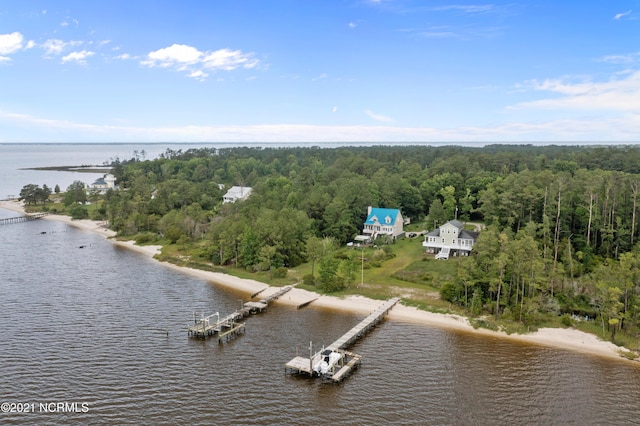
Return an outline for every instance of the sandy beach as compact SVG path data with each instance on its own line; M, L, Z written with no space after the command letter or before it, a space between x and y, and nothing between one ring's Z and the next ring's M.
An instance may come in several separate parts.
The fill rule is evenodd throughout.
M549 346L621 360L628 360L621 356L621 351L629 351L610 342L600 340L597 336L573 329L543 328L533 333L524 335L507 334L483 329L474 329L466 318L456 315L432 313L399 304L388 313L388 320L400 321L493 336L535 344ZM381 302L361 296L350 296L345 298L323 295L301 289L294 288L274 303L297 306L308 304L313 307L339 310L366 315L374 311ZM254 280L238 278L230 275L176 266L165 262L160 263L166 267L180 271L229 289L250 295L260 292L260 298L275 292L279 289ZM71 220L69 216L49 215L43 219L61 221L78 228L101 235L117 244L152 258L160 252L161 246L138 246L132 241L123 242L113 239L115 232L107 229L103 223L87 220ZM0 201L0 207L23 214L24 210L21 203L13 201Z

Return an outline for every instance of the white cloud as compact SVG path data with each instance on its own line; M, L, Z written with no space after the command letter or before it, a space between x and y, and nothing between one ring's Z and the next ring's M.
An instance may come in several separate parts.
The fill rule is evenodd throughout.
M365 114L377 121L384 122L392 122L395 121L391 118L383 115L377 114L369 110L364 110Z
M15 32L7 34L0 34L0 55L6 55L14 53L22 48L22 44L23 38L22 34L18 32Z
M180 64L180 65L194 63L198 62L203 53L193 47L185 45L173 44L172 46L154 51L150 52L148 55L148 60L143 62L144 65L165 67L171 67Z
M86 64L86 58L93 56L95 52L84 50L80 51L72 52L62 58L62 63L70 62L74 61L80 64Z
M114 57L115 59L126 60L133 59L133 58L130 54L126 53L122 54L121 54Z
M461 12L466 13L485 13L494 10L495 6L491 4L479 5L464 5L456 4L454 5L450 5L433 7L432 10L437 11L447 11L452 10Z
M619 13L616 14L613 19L615 20L619 20L624 17L630 15L632 12L632 10L628 10L627 12Z
M26 49L31 49L35 47L36 45L36 44L33 40L29 40L26 45L25 48Z
M50 39L45 41L45 42L42 46L45 50L45 55L47 56L56 55L60 55L68 44L63 41L58 39Z
M76 29L79 25L79 21L76 19L71 18L67 16L60 24L61 27L66 27L70 25L70 21L74 23L76 27Z
M358 24L355 22L349 22L348 25L348 27L352 29L356 28Z
M321 73L321 74L317 76L312 78L311 81L315 81L328 78L328 74L324 73Z
M258 63L257 59L253 59L251 54L245 54L238 50L233 51L228 49L221 49L207 54L203 59L203 64L206 69L219 69L229 71L233 70L239 67L242 67L248 69L254 68Z
M256 67L259 61L253 57L252 53L244 53L239 50L221 49L214 51L207 51L203 52L191 46L179 44L174 44L169 47L150 52L145 60L141 61L141 64L151 67L171 68L181 71L186 71L188 76L201 80L209 76L204 70L210 70L214 71L219 70L231 71L240 68L250 69Z
M616 64L626 64L635 62L640 57L640 53L632 53L634 54L618 55L607 55L597 60L600 62L604 62Z
M189 74L189 78L190 77L194 78L200 81L204 81L209 75L206 73L200 70L198 70Z
M554 95L560 95L544 99L520 103L510 108L515 109L527 108L546 109L585 110L603 110L623 112L629 111L634 112L640 110L640 71L636 71L626 75L622 78L613 78L608 81L602 82L583 81L575 83L557 79L548 79L541 82L534 80L529 83L530 87L536 91L549 92Z
M495 126L466 126L451 128L376 126L334 126L281 124L236 126L174 126L152 127L122 126L89 124L35 117L25 114L11 113L0 110L0 120L7 131L12 126L22 129L29 126L31 139L18 140L25 142L69 142L70 135L74 135L73 141L120 142L153 142L178 140L186 142L252 142L259 143L308 142L312 143L325 142L360 143L366 142L409 143L476 143L523 142L539 144L565 142L637 142L640 131L640 113L631 113L617 118L597 119L587 118L569 120L565 119L531 123L520 122L508 123Z
M337 105L336 107L335 105L332 110L333 113L336 113L338 109Z

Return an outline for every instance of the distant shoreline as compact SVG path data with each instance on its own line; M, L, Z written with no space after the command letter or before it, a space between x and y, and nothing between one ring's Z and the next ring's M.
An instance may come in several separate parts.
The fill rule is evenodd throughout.
M113 167L109 166L85 165L81 166L53 166L39 167L21 168L17 170L26 170L49 171L77 172L84 173L107 173L111 171Z
M409 323L426 325L446 329L467 332L479 335L498 337L526 343L553 347L619 360L637 363L622 356L620 352L630 350L599 339L597 336L574 329L542 328L532 334L509 334L483 329L475 329L466 318L458 315L433 313L398 304L388 314L387 319ZM306 290L294 288L274 303L297 307L303 305L318 308L333 309L345 312L367 315L376 309L381 302L358 295L342 298L318 294ZM166 267L213 283L222 287L251 295L260 292L260 296L266 296L277 291L278 287L273 287L258 281L240 278L226 274L195 269L157 261ZM106 228L103 223L89 220L72 220L69 216L55 215L48 215L43 220L54 220L66 223L80 229L101 235L115 244L132 250L155 260L154 256L160 252L161 246L138 246L132 241L123 242L112 239L117 233ZM25 214L21 203L14 201L0 201L0 208Z

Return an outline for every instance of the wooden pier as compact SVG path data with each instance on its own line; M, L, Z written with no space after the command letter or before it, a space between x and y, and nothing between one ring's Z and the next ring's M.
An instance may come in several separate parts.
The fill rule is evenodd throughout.
M337 383L343 380L361 363L362 356L345 350L362 337L382 320L391 308L397 304L400 300L399 298L392 298L384 303L368 316L346 333L330 345L313 354L312 344L309 345L310 354L309 358L298 356L285 364L285 370L293 374L298 374L307 375L311 377L321 377L330 381ZM318 364L322 359L323 355L326 351L340 353L342 356L338 363L325 373L320 373L314 370L314 366Z
M240 321L250 315L264 312L270 303L292 289L292 286L285 286L275 293L258 301L249 301L244 303L241 309L237 310L223 318L217 313L197 319L194 313L194 324L187 329L189 337L206 338L213 336L217 336L218 342L222 342L245 332L245 324Z
M40 219L48 215L48 213L38 213L34 214L29 214L15 217L0 219L0 225L11 224L25 222Z

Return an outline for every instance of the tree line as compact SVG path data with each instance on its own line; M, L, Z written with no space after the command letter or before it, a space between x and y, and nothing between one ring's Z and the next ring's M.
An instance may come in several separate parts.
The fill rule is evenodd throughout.
M350 277L349 267L333 263L317 253L330 252L329 246L343 245L361 232L368 206L398 208L406 216L430 229L451 219L483 222L485 226L469 259L459 259L456 279L442 286L442 297L476 314L486 313L527 323L543 312L566 313L600 319L612 333L637 327L640 312L639 305L640 281L638 253L638 196L640 192L640 149L634 146L569 146L491 145L480 148L411 146L260 148L242 148L169 150L153 161L138 157L113 163L113 171L121 190L107 192L101 214L119 234L149 239L161 238L171 243L190 245L202 258L219 265L231 265L253 270L269 270L317 261L320 271L343 268L342 277ZM253 194L245 201L222 205L223 186L252 186Z

